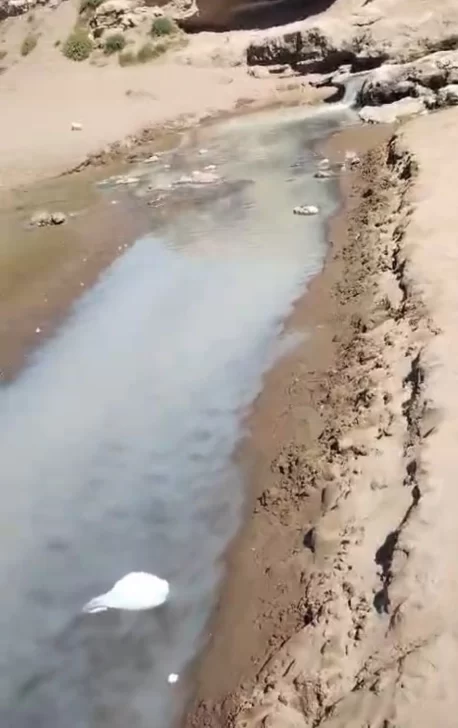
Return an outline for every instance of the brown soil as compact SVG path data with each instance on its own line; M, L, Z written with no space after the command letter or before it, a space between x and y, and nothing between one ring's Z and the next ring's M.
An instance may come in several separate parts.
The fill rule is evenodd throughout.
M361 336L371 318L375 291L373 279L377 258L369 237L358 232L385 215L392 196L375 189L385 171L386 143L393 130L370 127L346 130L327 143L326 154L338 160L349 147L366 155L360 168L342 178L346 207L330 225L330 252L323 273L313 281L307 294L298 303L288 326L312 334L291 356L281 362L267 377L265 389L257 403L251 422L250 458L253 474L247 520L228 558L228 576L212 627L210 645L198 664L195 699L184 722L185 726L275 725L259 720L274 711L255 712L258 699L251 697L272 693L285 707L290 700L276 689L277 677L268 680L270 669L287 644L316 622L319 610L314 582L318 550L322 559L336 548L334 542L322 548L318 543L317 525L325 512L331 509L339 489L333 473L337 437L367 395L363 371L356 378L351 374L356 356L361 356ZM274 724L293 726L293 722L279 722ZM283 669L286 676L293 661Z

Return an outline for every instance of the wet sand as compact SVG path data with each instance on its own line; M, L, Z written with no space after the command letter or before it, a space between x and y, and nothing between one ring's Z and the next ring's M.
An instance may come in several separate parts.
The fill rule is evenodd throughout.
M264 388L249 423L250 439L241 458L252 476L245 523L232 548L227 563L228 575L212 625L208 648L196 665L196 694L184 720L186 726L272 725L258 720L264 714L245 718L244 709L256 701L250 696L272 692L276 678L269 682L269 668L285 645L315 619L306 591L316 560L316 526L326 509L333 478L331 462L328 457L329 433L333 422L346 417L347 399L340 401L330 396L342 364L372 306L373 292L368 279L373 270L364 255L363 241L355 240L355 227L368 204L363 199L378 176L378 159L393 131L389 127L358 127L341 131L328 141L323 150L333 161L343 161L346 149L356 150L362 155L375 148L361 169L346 173L341 180L343 198L342 209L329 226L330 249L323 272L315 278L288 321L288 329L305 332L307 339L267 375Z

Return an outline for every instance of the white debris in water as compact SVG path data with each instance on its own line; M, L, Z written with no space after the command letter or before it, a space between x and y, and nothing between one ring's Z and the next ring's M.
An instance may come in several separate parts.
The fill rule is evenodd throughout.
M172 674L169 674L167 680L169 684L175 684L179 679L179 675L174 673L170 673Z
M147 163L151 163L159 161L159 156L156 154L155 154L144 160L146 164Z
M330 161L328 158L324 158L320 160L318 164L318 169L322 170L326 170L329 169L330 165Z
M114 205L118 204L118 201L117 200L113 200L112 199L111 204Z
M171 167L171 165L169 164L164 164L164 168L165 170L169 170Z
M81 131L83 128L82 124L78 122L72 122L71 126L71 130L74 131Z
M36 334L37 332L37 334L41 333L41 328L39 327L37 327L35 331Z
M199 153L200 155L204 155L208 153L208 149L202 148L203 149L199 149Z
M206 171L213 171L217 168L215 164L210 164L204 167L205 172Z
M155 608L165 603L169 595L169 583L153 574L142 572L132 572L117 581L111 590L94 598L84 605L83 612L88 613L95 613L112 609L135 611L140 611Z
M122 251L122 246L118 246L118 251Z
M80 287L84 287L86 285L82 282L80 282Z
M315 215L319 213L319 208L314 205L306 205L302 206L297 206L293 209L293 213L297 215L308 216Z
M131 185L136 184L141 180L137 177L121 176L116 179L115 185Z

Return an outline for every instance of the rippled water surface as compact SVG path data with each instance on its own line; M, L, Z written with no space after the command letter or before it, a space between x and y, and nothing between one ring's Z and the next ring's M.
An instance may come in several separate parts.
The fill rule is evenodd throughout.
M323 220L336 206L336 182L313 179L316 159L310 145L351 119L346 113L305 116L298 111L236 120L206 132L206 153L186 145L159 162L136 170L141 179L134 194L151 194L151 187L166 187L176 176L214 163L225 181L216 191L190 190L152 210L151 234L139 241L104 273L97 285L78 301L66 324L40 349L14 383L0 389L0 456L3 494L0 515L0 726L15 728L167 728L183 702L182 685L168 686L167 674L182 671L199 647L220 576L220 557L239 523L244 480L230 459L243 432L242 419L262 385L262 376L276 354L282 323L310 277L320 269L326 249ZM81 615L81 605L131 570L149 570L171 581L170 602L154 612ZM321 216L295 217L291 209L300 204L319 204Z

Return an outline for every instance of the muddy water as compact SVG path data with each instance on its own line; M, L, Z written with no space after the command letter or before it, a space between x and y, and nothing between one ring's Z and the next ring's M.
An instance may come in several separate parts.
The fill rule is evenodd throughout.
M326 113L307 118L298 111L236 120L205 133L205 151L185 145L157 162L137 168L131 194L145 200L161 199L151 206L151 232L126 251L76 303L69 318L35 354L17 379L0 389L0 456L3 490L0 518L0 580L2 592L0 619L0 725L15 728L167 728L182 705L185 686L166 683L169 672L181 673L200 646L221 574L220 559L239 522L244 483L231 457L243 433L243 418L262 385L262 375L282 349L281 325L309 278L321 268L326 249L323 221L336 207L337 182L313 179L316 161L311 145L351 119L349 112ZM131 570L146 570L167 578L171 584L170 602L154 612L81 615L81 605ZM224 180L217 190L172 187L178 176L213 163ZM313 218L292 215L294 205L318 204L322 214ZM114 196L116 188L108 186L103 194Z

